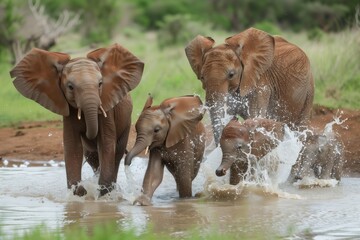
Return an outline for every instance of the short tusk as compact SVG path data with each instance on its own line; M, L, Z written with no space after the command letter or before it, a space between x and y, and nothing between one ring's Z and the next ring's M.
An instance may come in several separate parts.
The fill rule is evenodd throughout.
M107 117L107 115L104 109L103 109L102 105L100 105L100 109L102 112L105 118Z
M78 112L77 116L78 120L81 120L81 110L82 109L78 108Z
M145 154L146 156L149 150L149 146L147 146L145 150Z

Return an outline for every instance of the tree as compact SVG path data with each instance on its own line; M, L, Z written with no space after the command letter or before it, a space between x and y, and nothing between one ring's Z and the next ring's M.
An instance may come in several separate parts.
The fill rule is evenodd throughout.
M28 5L16 5L13 1L9 0L0 6L0 10L5 11L4 17L1 21L0 27L2 31L0 32L1 44L10 50L12 58L12 63L15 63L21 60L24 55L30 50L35 47L47 50L56 44L56 40L63 34L69 31L79 23L80 14L74 14L65 10L60 13L57 19L52 18L46 13L43 5L37 0L34 3L32 0L28 0Z

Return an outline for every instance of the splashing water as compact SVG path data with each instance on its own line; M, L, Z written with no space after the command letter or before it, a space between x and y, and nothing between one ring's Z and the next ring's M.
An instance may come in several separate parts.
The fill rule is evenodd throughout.
M326 137L333 137L334 135L333 129L333 125L335 125L335 124L340 126L347 121L347 118L343 120L340 120L342 113L343 112L337 112L336 116L333 117L333 121L325 125L323 133Z
M127 201L133 202L140 193L142 188L135 179L135 178L132 171L131 172L130 166L125 166L124 168L126 179L126 186L124 190L124 199L129 200Z
M320 142L320 147L325 146L323 145L330 144L333 148L333 155L339 155L343 154L342 151L341 147L339 147L338 142L333 140L336 140L335 132L333 131L333 127L334 125L338 125L340 126L346 122L347 118L343 120L341 120L341 116L342 112L338 112L336 116L333 117L333 121L330 122L326 124L322 133L322 136L324 136L323 141ZM324 187L334 187L338 185L339 181L334 179L319 179L315 177L311 177L307 176L302 179L297 181L293 185L298 187L299 188L303 188ZM334 147L333 144L337 144ZM345 127L346 129L346 126L342 126Z

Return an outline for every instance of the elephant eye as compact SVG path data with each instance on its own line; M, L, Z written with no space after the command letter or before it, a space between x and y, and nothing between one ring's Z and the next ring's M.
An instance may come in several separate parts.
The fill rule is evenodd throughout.
M99 83L99 88L102 86L103 82L101 80Z
M160 131L160 127L158 126L154 128L154 133L158 133Z
M68 88L71 90L75 89L74 88L72 84L73 83L68 83Z
M233 78L235 74L235 70L232 70L228 72L228 79L232 79Z

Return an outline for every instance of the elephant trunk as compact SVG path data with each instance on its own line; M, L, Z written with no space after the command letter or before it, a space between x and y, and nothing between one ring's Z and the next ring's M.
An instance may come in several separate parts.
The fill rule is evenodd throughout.
M206 92L206 105L208 106L210 114L211 121L213 129L214 138L216 145L217 146L218 146L223 128L224 128L223 121L223 120L225 116L225 107L226 103L225 98L225 94L211 93Z
M229 169L234 162L235 158L236 157L229 155L231 154L225 153L224 152L222 159L222 161L220 165L216 170L216 175L220 177L225 175L227 170Z
M141 136L137 136L136 141L133 147L127 154L125 158L125 165L127 166L131 165L132 159L139 154L149 146L149 144L145 137Z
M88 99L84 99L83 103L81 105L81 110L83 111L85 119L86 127L86 135L88 139L93 139L97 136L98 132L98 116L100 104L100 99L96 99L95 102L93 98L86 98Z

